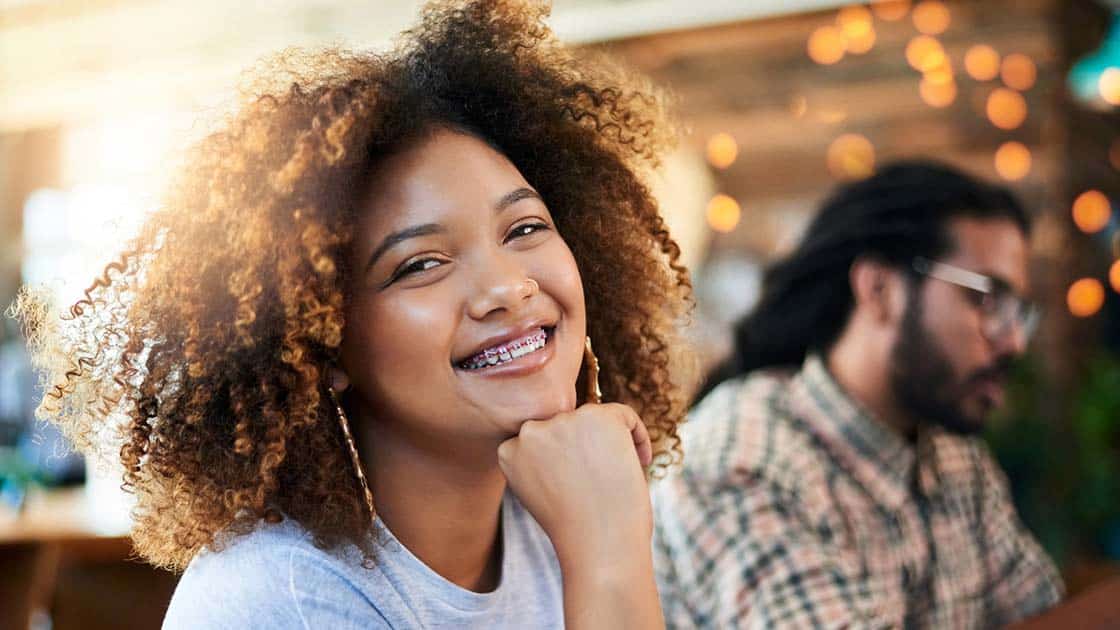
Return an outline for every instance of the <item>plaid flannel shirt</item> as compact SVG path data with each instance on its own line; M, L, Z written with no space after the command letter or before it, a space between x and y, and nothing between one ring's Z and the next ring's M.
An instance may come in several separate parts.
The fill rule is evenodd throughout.
M981 441L927 427L913 445L867 415L841 390L818 357L810 357L799 372L767 370L722 384L700 403L682 429L685 464L653 485L655 570L669 628L793 627L820 628L975 628L1000 626L1042 611L1060 601L1063 586L1053 564L1021 523L1010 500L1006 479Z

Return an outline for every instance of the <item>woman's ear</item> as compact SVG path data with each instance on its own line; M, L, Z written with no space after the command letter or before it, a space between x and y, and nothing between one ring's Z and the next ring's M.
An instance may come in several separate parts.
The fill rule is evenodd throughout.
M328 369L328 383L330 387L335 393L340 394L350 387L350 379L343 369L332 364Z

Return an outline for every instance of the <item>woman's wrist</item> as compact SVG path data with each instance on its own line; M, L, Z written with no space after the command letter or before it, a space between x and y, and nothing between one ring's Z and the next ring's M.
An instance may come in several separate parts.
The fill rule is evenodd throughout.
M562 542L556 549L558 560L566 582L575 577L603 588L609 588L615 585L633 584L635 579L648 575L652 577L652 555L648 537L633 536L623 540L611 540L607 537L599 538L588 537L568 543Z

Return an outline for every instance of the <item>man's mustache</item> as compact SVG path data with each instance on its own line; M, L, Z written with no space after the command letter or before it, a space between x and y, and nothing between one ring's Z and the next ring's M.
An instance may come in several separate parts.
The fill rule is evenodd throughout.
M966 384L970 385L985 380L989 380L1006 382L1010 377L1014 361L1014 357L1006 356L998 359L991 365L973 372L966 380Z

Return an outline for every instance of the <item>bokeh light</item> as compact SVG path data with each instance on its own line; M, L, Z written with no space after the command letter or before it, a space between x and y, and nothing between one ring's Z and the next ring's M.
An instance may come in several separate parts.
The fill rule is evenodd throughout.
M965 70L972 78L978 81L987 81L993 79L999 74L1001 65L999 53L991 46L984 44L978 44L969 48L964 59Z
M1089 317L1099 312L1104 303L1105 297L1104 287L1100 281L1094 278L1083 278L1074 282L1070 287L1067 293L1067 304L1071 314L1077 317Z
M706 213L707 222L713 230L723 233L727 233L733 231L740 221L741 211L739 204L735 199L725 194L717 194L708 202Z
M1110 67L1101 74L1098 85L1100 94L1103 100L1112 105L1120 105L1120 68L1114 67Z
M1008 55L1004 58L1000 70L1000 75L1005 85L1020 92L1028 90L1034 85L1037 77L1037 68L1031 58L1025 55L1016 53Z
M915 69L921 72L927 72L945 65L947 61L943 48L938 39L925 35L919 35L910 40L906 47L905 54L908 63Z
M1032 160L1031 151L1020 142L1010 141L1002 144L996 151L994 162L997 173L1004 179L1010 181L1017 181L1025 177L1030 171Z
M910 4L910 0L874 0L871 4L871 8L876 17L885 21L897 21L903 19L909 11Z
M810 36L807 47L809 57L818 64L829 65L839 62L844 56L846 49L846 39L842 30L834 26L823 26L816 29Z
M730 134L724 133L717 133L710 138L707 144L706 156L709 163L714 167L718 169L725 169L735 162L738 154L738 146L736 141Z
M1015 91L1005 88L997 88L992 91L987 100L986 109L987 116L993 125L1001 129L1010 130L1017 128L1025 121L1027 114L1027 107L1026 102L1022 95Z
M863 5L856 4L843 7L838 12L836 20L837 24L847 38L852 39L860 37L872 30L872 16L870 11Z
M1116 260L1111 264L1109 272L1109 278L1110 284L1114 291L1120 292L1120 260Z
M924 76L919 85L919 92L922 99L925 103L933 107L940 108L947 107L953 103L957 95L957 88L950 75L947 81L941 81L931 76L931 73Z
M1072 212L1073 221L1079 229L1088 234L1099 232L1107 226L1111 217L1111 209L1109 199L1099 190L1089 190L1080 194L1073 203Z
M924 78L935 84L944 84L953 82L954 78L954 74L951 66L946 58L945 63L924 73Z
M846 181L865 178L873 174L875 165L875 153L873 145L866 137L858 134L851 133L839 136L830 145L827 152L827 163L830 173L837 179Z
M859 55L867 53L873 48L876 41L876 31L872 28L870 28L863 33L854 37L848 36L846 44L846 48L849 53Z
M936 35L945 32L951 24L951 15L947 6L939 0L924 0L915 5L912 12L912 19L918 31L927 35Z

